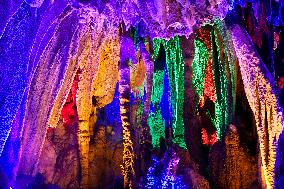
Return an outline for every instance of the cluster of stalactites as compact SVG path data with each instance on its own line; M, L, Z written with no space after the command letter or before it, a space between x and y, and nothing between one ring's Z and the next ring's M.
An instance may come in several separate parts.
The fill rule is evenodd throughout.
M156 37L153 41L154 45L154 49L153 58L155 61L155 66L153 80L153 84L151 98L151 111L149 116L148 121L150 128L152 139L152 143L154 147L160 147L160 138L165 138L165 130L167 126L171 136L171 129L173 133L173 142L177 144L182 148L186 149L186 145L184 139L184 125L183 116L184 94L184 64L181 47L180 46L180 40L178 36L176 36L168 41L163 39L158 39ZM165 57L157 58L161 56L163 53L165 53Z
M95 11L102 15L115 25L119 25L120 22L124 22L127 29L138 24L139 22L143 24L152 37L157 37L170 38L176 35L184 35L189 36L192 32L194 27L199 27L202 23L209 22L214 18L223 19L232 7L226 0L210 1L200 1L168 0L126 0L122 1L118 0L105 1L89 0L69 0L68 4L76 8L80 8L84 7ZM44 0L25 0L30 6L40 8L43 4Z
M265 1L259 0L252 1L248 0L238 0L234 1L231 2L235 3L232 5L238 5L242 7L248 8L251 7L251 9L253 12L254 16L256 19L258 23L262 24L263 15L265 16L264 19L270 23L268 24L270 24L277 27L278 26L283 26L284 24L284 14L283 16L284 1L278 0Z
M195 55L192 64L193 75L192 78L192 83L199 97L199 109L204 108L204 102L211 100L214 104L214 114L208 110L206 110L206 114L210 117L212 122L217 130L218 138L221 139L225 132L233 117L234 111L235 97L236 73L233 48L228 39L229 35L224 33L225 29L221 21L217 20L212 26L210 25L205 26L198 30L197 37L194 42L195 48Z
M49 104L55 104L52 110L47 107L45 112L43 111L41 119L30 117L26 123L32 127L36 123L44 126L49 118L48 126L55 127L59 117L53 112L59 112L63 105L68 92L71 86L71 81L75 74L79 64L77 60L82 60L79 66L85 66L83 62L89 61L91 59L99 59L97 54L100 50L101 46L99 45L111 31L116 31L121 21L126 25L126 29L132 27L141 26L144 36L169 38L179 35L191 35L193 27L199 27L202 23L210 21L213 17L221 19L225 17L230 6L225 0L214 1L210 1L209 4L205 1L196 1L196 2L177 0L172 1L162 0L145 0L131 1L132 0L120 1L115 0L107 1L96 1L92 0L88 1L72 0L64 2L59 1L25 0L9 22L5 30L9 35L13 34L14 30L9 28L14 25L19 25L23 15L27 14L25 20L34 24L28 26L35 30L39 27L38 35L29 36L29 30L21 30L22 36L27 36L31 41L36 40L32 48L29 66L25 60L21 68L29 68L22 73L28 73L27 84L22 83L21 89L17 89L13 93L18 92L14 99L15 101L9 118L5 115L3 116L7 121L1 130L5 131L0 137L0 153L1 153L8 136L11 129L12 122L23 98L22 110L27 100L31 104L34 102L26 96L32 96L48 86L53 89L47 96L37 95L44 103L35 103L31 106L36 107L33 111L39 111L39 107ZM53 63L59 61L63 62L52 67L48 73L44 71L48 65L43 66L43 62ZM44 85L36 87L34 91L31 86L30 94L23 94L23 90L29 91L29 85L36 82ZM90 97L91 92L88 96L88 103L80 100L80 97L77 103L86 105L85 109L91 108ZM82 75L90 74L91 79L96 70L89 71L86 69L82 69ZM44 135L45 128L39 128L41 131L38 143L41 143ZM90 65L86 65L96 69L99 66ZM101 91L95 91L96 95L100 95ZM83 109L83 117L88 116ZM49 79L55 81L54 83L48 83ZM97 64L98 60L93 60L92 63ZM51 12L48 11L47 7L51 7ZM63 80L62 75L69 79ZM79 86L80 91L82 88L84 86ZM62 35L67 32L69 35ZM16 77L21 78L22 74ZM90 52L93 58L90 58ZM6 113L9 111L3 110Z
M23 126L23 139L18 173L27 174L35 174L37 170L37 165L48 128L55 128L62 117L68 117L68 113L75 113L71 112L62 111L63 107L70 101L70 89L72 93L72 108L68 109L74 111L73 105L76 105L76 116L78 116L78 137L82 175L82 187L87 186L89 156L88 158L90 135L90 127L89 123L90 115L96 111L94 107L103 107L111 102L113 98L117 82L122 80L125 77L123 69L118 66L119 60L131 59L127 65L131 65L128 72L129 80L127 92L136 93L145 87L147 96L151 97L152 91L151 85L152 81L153 62L149 53L144 44L137 44L137 48L130 49L127 47L134 46L135 39L130 46L126 46L121 49L119 42L123 41L123 37L118 35L118 25L108 19L97 11L87 7L76 9L69 7L53 24L45 37L49 37L49 42L42 41L45 48L38 52L35 59L36 68L31 78L31 83L28 89L27 101ZM169 41L161 40L167 46L167 66L170 83L171 102L174 115L173 129L175 142L185 148L183 132L184 132L182 115L183 103L183 62L181 50L178 36ZM124 167L133 164L133 155L131 151L129 158L127 149L132 148L130 136L130 127L129 123L125 123L125 118L121 115L125 145L125 159L131 159L126 161ZM140 111L144 111L143 115L148 116L149 108L151 99L146 99ZM76 75L76 91L72 91L72 85ZM120 97L120 106L124 106L124 98ZM122 115L124 112L128 109L120 108ZM136 60L136 53L142 58ZM122 88L120 87L120 93L124 92ZM134 168L130 168L132 173ZM131 53L127 52L131 49Z
M192 64L193 72L193 84L199 97L201 102L199 106L202 106L205 96L215 102L215 118L213 117L212 121L217 129L219 138L225 130L234 112L235 96L235 82L236 80L234 51L238 60L246 95L255 118L259 141L259 145L261 160L260 168L263 186L270 188L275 188L275 171L276 151L279 137L283 129L283 112L277 99L277 90L273 78L262 61L255 48L249 36L240 26L234 25L229 27L226 31L230 31L232 37L226 36L221 22L216 22L213 28L207 27L201 28L195 41L195 57ZM205 82L208 74L207 69L212 61L213 72L212 70L214 82L216 94L211 93L215 98L206 95L205 88ZM212 48L215 44L215 50Z
M79 72L78 87L76 94L76 102L79 124L78 137L81 159L85 159L82 163L83 174L84 172L84 167L88 167L88 155L89 127L88 123L90 115L93 110L93 95L96 99L96 106L100 107L104 106L112 101L118 77L119 47L119 41L117 28L106 24L105 18L89 10L68 9L60 17L55 24L55 30L48 31L51 38L45 49L41 54L32 78L28 96L28 101L26 109L23 134L22 153L20 161L19 172L26 174L35 173L45 136L48 127L56 127L60 118L62 109L65 103L72 85L75 74ZM98 24L93 25L94 22Z

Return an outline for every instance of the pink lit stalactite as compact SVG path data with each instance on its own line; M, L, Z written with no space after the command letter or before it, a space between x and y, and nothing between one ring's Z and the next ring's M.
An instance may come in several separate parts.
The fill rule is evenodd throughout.
M273 78L255 49L254 45L249 36L239 25L232 25L230 28L235 51L238 58L241 73L245 91L247 97L251 108L254 114L258 133L261 163L261 171L263 186L267 188L275 188L274 177L274 170L275 166L277 142L278 142L279 136L283 129L284 122L283 121L283 111L276 96L276 87Z

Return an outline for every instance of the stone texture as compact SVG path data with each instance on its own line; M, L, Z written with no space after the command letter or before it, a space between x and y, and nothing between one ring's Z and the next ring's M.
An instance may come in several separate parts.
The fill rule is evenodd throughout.
M209 157L209 168L210 176L214 184L213 185L218 188L231 189L259 188L257 171L258 169L257 158L250 155L249 154L247 149L240 145L239 135L237 129L234 125L230 125L226 134L224 144L218 143L214 144L210 152Z

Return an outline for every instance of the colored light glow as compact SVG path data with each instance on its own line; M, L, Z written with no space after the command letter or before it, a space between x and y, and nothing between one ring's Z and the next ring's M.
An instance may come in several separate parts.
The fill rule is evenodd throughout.
M284 77L280 77L277 83L278 83L279 88L282 89L284 88Z
M153 56L152 54L153 59L157 59L161 45L164 47L166 56L166 66L167 74L169 78L170 94L170 101L172 113L173 142L177 144L182 148L186 149L186 145L184 141L184 130L183 113L184 91L184 64L180 44L179 37L177 36L168 41L161 39L155 38L153 41L154 51ZM153 86L153 90L159 90L159 98L151 98L153 104L161 102L161 98L164 91L163 79L159 79L159 89L155 89L155 83ZM160 109L159 105L154 107ZM164 120L158 122L164 123ZM160 71L155 72L164 72L164 70ZM164 78L165 73L163 76L159 76ZM163 128L164 124L160 127ZM155 75L154 77L154 83L155 81ZM157 141L157 139L154 140Z
M157 158L155 157L156 156L152 157L152 164L153 165L149 166L147 174L147 188L154 188L155 186L157 187L158 180L157 179L154 174L155 174L155 170L157 167L159 162Z
M162 160L158 160L157 157L153 156L151 164L148 169L147 176L146 180L147 178L146 188L157 189L166 189L170 188L183 189L188 188L183 182L183 177L178 175L177 174L178 164L180 159L179 158L175 152L171 149L167 152L166 152Z
M158 110L154 113L152 112L149 114L148 121L150 128L151 135L152 137L152 144L154 148L159 148L160 146L160 138L165 138L165 121L162 119L161 110Z
M228 125L232 119L234 113L236 76L234 61L234 56L231 52L232 46L227 38L229 38L228 34L224 33L225 28L221 21L217 20L213 24L213 28L207 27L201 28L198 33L198 38L194 40L195 48L195 56L192 63L192 68L193 72L192 81L194 87L199 97L199 101L200 107L203 107L206 97L213 101L215 106L215 115L211 115L208 110L206 114L210 117L212 122L217 130L218 138L221 139Z
M282 108L281 108L276 96L277 93L275 83L271 75L257 53L256 53L254 45L246 32L239 26L234 25L230 28L230 32L232 35L232 39L239 62L241 72L245 91L249 103L255 118L258 136L261 161L262 180L266 187L270 189L275 188L276 183L274 179L275 173L274 174L276 157L277 142L282 131L284 125Z
M208 134L205 128L202 128L201 132L202 138L202 143L206 145L212 145L218 141L218 139L217 132L212 133L214 134L208 135Z
M209 97L210 100L214 102L216 101L216 92L214 84L213 72L212 67L212 63L211 59L207 61L209 62L208 63L206 67L205 73L204 86L203 95Z
M152 144L154 148L159 148L160 144L160 137L165 138L165 122L161 114L160 104L162 97L164 89L164 70L159 70L154 73L153 79L153 83L151 99L154 111L150 112L148 119L148 123L150 127L150 131L152 138Z
M162 188L174 188L174 186L176 182L176 176L177 166L180 160L174 152L172 156L172 157L169 162L167 167L164 172L161 182Z
M78 86L79 76L79 71L78 71L73 81L72 86L69 93L64 106L63 107L61 111L61 114L63 121L64 126L70 126L75 123L78 122L78 118L76 106L76 95ZM48 127L51 128L55 128L53 127Z
M201 131L202 139L202 143L208 145L209 143L209 138L207 133L205 129L203 127Z
M184 122L183 118L184 94L184 64L181 46L180 45L180 40L178 36L176 36L164 44L166 51L166 60L167 68L169 73L170 83L171 101L173 117L173 122L172 126L173 130L173 142L177 144L181 147L185 149L187 148L184 139Z
M194 43L195 51L195 55L192 64L192 83L200 99L202 95L204 88L204 82L206 66L209 58L208 55L208 51L204 43L203 43L199 40L195 40Z
M131 64L137 64L136 57L136 49L133 42L131 38L127 36L121 36L120 41L120 54L119 77L119 90L120 112L121 120L122 124L123 146L123 161L121 166L122 170L122 174L124 179L124 188L133 188L133 180L135 175L134 166L134 152L132 139L131 126L130 116L131 116L130 110L131 102L130 103L132 93L131 95L130 76L130 68Z

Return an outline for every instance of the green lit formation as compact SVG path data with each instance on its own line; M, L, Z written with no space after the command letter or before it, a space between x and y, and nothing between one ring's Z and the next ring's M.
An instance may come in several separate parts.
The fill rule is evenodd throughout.
M165 71L163 70L159 70L155 72L153 78L153 86L151 100L154 106L158 106L161 101L163 92L164 90L164 81Z
M208 51L204 43L203 44L200 40L196 39L194 42L195 51L195 55L192 64L192 73L193 71L192 82L193 86L195 89L199 97L200 98L203 94L204 83L205 75L205 70L208 60Z
M160 143L159 144L160 137L165 138L165 122L162 117L161 112L160 106L159 105L161 101L164 89L164 74L165 76L164 70L159 70L154 73L153 79L153 83L151 99L152 104L154 108L154 111L150 113L149 117L148 118L148 123L150 127L150 130L152 138L152 143L154 148L155 148L159 147Z
M152 137L152 142L154 147L159 147L159 137L165 137L165 122L162 117L161 112L162 111L159 105L164 91L164 79L165 75L164 70L168 71L169 80L170 84L170 101L172 112L172 120L173 138L173 142L177 144L182 148L186 149L186 145L184 141L184 128L183 115L184 93L184 64L181 47L180 46L180 41L178 35L168 41L161 39L153 39L154 51L152 57L155 61L157 59L161 45L165 48L166 61L166 65L167 69L155 71L153 81L153 89L151 99L155 112L151 112L148 121Z
M154 112L156 113L152 112L150 113L148 118L148 122L150 126L150 131L152 138L152 144L154 148L159 148L160 146L160 138L165 138L165 129L164 131L165 126L165 122L162 117L160 108L157 110Z
M215 125L217 129L219 139L223 137L225 131L226 131L227 127L231 122L233 117L235 104L235 81L236 81L234 77L235 73L235 69L234 65L230 62L234 56L228 49L226 43L226 34L222 33L223 29L222 23L220 21L216 21L215 24L217 29L211 32L211 43L217 47L211 51L213 57L215 57L213 61L214 61L213 66L213 73L216 89L215 117Z
M199 97L203 96L205 75L206 66L209 58L212 58L212 63L214 84L216 93L215 110L215 115L211 115L209 111L207 111L207 115L209 116L217 131L218 139L222 138L228 126L231 122L234 114L235 104L236 77L234 61L234 54L230 50L229 38L228 34L224 33L224 27L221 21L217 20L213 24L215 29L211 29L210 34L211 42L211 51L209 52L205 45L202 41L202 39L195 39L194 43L195 47L195 56L192 63L192 70L193 74L192 79L192 83ZM208 29L207 27L202 29Z
M236 94L236 74L236 64L235 66L236 59L233 45L231 40L231 36L223 21L222 21L218 19L214 21L214 25L217 30L218 30L219 34L222 38L223 43L221 44L227 44L222 46L223 50L224 48L224 54L225 52L227 62L226 63L226 67L228 76L228 87L229 87L228 91L228 95L230 98L231 108L227 111L229 111L229 119L233 119L232 118L235 112Z
M215 112L215 116L214 123L217 130L219 140L221 138L226 128L229 123L228 116L228 108L229 110L228 101L228 88L227 84L228 84L226 73L226 57L225 52L221 58L221 50L222 44L220 40L218 40L218 36L215 30L211 32L211 37L212 51L211 51L213 59L213 74L216 93Z
M184 122L183 118L184 94L184 64L181 47L180 45L180 41L178 36L177 36L168 41L169 42L164 41L164 44L166 52L166 60L167 68L169 73L170 85L171 101L173 117L172 119L173 125L172 123L173 133L173 142L177 144L181 147L186 149L186 145L184 139Z

